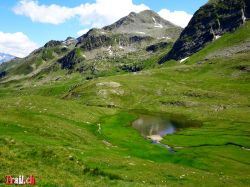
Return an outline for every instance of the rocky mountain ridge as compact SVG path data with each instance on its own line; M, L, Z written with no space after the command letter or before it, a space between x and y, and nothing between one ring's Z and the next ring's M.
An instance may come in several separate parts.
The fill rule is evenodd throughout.
M111 50L110 46L115 49L118 49L119 54L124 53L135 51L155 42L163 40L171 42L177 39L182 29L179 27L167 21L162 18L156 13L150 10L146 10L139 13L132 12L127 16L122 18L113 24L112 24L101 29L92 29L87 33L77 39L77 46L81 48L86 51L89 51L103 47L110 51ZM110 56L114 55L116 53L113 51L109 52Z
M180 60L190 56L204 48L208 43L219 38L224 34L228 32L232 32L244 24L246 20L250 18L250 0L214 0L209 2L203 6L196 12L186 28L184 29L179 38L175 43L171 51L164 57L160 60L160 64L172 59L176 60Z
M0 72L4 72L2 79L4 81L14 80L33 77L40 77L47 78L51 73L63 70L70 73L77 72L91 76L94 74L110 71L114 72L125 71L137 71L143 69L148 59L158 57L160 52L168 50L172 44L178 37L182 30L183 29L163 19L156 13L148 10L137 13L133 12L117 21L115 23L100 29L94 28L85 34L77 38L68 37L65 41L60 41L52 40L48 42L42 47L34 51L28 56L22 59L14 60L0 67Z

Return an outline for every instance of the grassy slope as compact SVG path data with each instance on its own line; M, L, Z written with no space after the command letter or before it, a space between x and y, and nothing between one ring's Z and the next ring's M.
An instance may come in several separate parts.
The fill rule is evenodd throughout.
M28 88L20 90L12 84L6 86L2 85L0 91L0 176L21 174L28 175L32 173L36 176L39 186L144 186L163 185L178 186L182 185L189 186L196 184L200 186L246 186L250 185L249 161L250 153L241 147L250 147L249 128L250 121L249 112L250 101L249 72L243 70L239 70L239 66L250 67L249 51L235 55L231 57L209 60L202 64L195 64L203 59L210 53L230 45L234 45L249 39L249 23L234 34L228 34L211 44L205 49L191 57L186 64L177 64L173 62L158 68L144 71L136 74L127 74L105 77L87 81L78 76L66 81L60 81L54 84ZM163 142L175 147L180 147L174 154L143 139L135 130L130 127L130 122L137 117L132 109L144 110L156 112L185 115L188 119L201 121L204 125L200 128L190 128L166 137ZM121 87L114 87L107 84L103 86L97 85L104 82L118 82ZM98 123L102 128L98 133ZM231 145L236 144L241 146Z

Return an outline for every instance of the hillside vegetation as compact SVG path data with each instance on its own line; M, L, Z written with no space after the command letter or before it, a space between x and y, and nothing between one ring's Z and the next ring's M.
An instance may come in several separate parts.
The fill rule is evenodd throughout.
M197 184L201 186L250 186L250 180L249 166L250 162L250 133L249 129L250 119L250 74L250 50L246 46L249 41L250 24L249 22L233 33L226 34L216 40L184 62L170 61L162 65L155 65L139 72L102 75L89 80L85 77L78 73L72 73L58 80L50 81L45 84L37 79L28 78L15 81L1 82L0 87L0 176L10 175L33 174L36 178L38 186L50 187L57 186L157 186L193 186ZM175 153L170 152L163 147L156 145L145 139L131 126L131 122L137 118L139 113L159 113L173 116L179 120L193 120L201 123L201 127L184 129L172 135L166 136L162 142L167 144L176 149ZM157 64L157 60L153 58L148 64ZM60 75L64 70L53 72ZM5 179L1 178L0 187ZM50 58L50 53L46 53L46 57ZM24 71L29 73L29 67Z

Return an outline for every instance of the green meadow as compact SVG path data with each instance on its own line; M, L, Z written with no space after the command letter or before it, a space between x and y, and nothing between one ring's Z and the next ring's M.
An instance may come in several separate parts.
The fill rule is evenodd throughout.
M222 51L229 47L233 47L250 40L250 26L249 22L234 33L227 34L215 41L183 63L172 61L135 73L109 74L87 80L79 74L73 73L67 79L35 86L35 81L30 79L0 83L0 186L4 186L4 175L22 175L27 176L33 174L36 178L37 186L47 187L62 186L66 187L97 186L195 186L250 186L250 180L250 83L250 76L249 72L250 64L250 50L226 56L216 56L210 59L209 54ZM163 147L153 144L130 126L140 113L169 115L180 121L184 120L198 121L202 126L182 129L174 134L165 136L162 142L174 148L176 152L172 153ZM29 80L32 84L28 86L21 86Z

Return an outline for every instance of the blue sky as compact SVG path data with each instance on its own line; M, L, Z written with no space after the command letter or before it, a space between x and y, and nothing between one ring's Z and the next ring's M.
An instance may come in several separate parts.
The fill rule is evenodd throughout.
M0 52L8 52L16 55L22 52L21 46L17 46L20 48L18 52L13 50L6 51L6 41L11 40L10 38L20 37L19 45L23 42L32 42L26 47L30 49L44 45L48 41L53 39L56 40L63 40L69 36L78 37L79 33L83 33L93 27L100 27L113 22L126 14L132 10L138 12L146 7L157 12L163 10L166 10L161 12L163 17L182 26L186 24L191 17L190 16L201 6L207 2L207 0L130 0L51 0L2 0L0 3L0 15L1 19L0 24ZM86 5L86 3L92 4L92 8L86 7L80 7L81 4ZM24 56L29 52L28 49L23 54L17 56ZM100 3L99 10L97 1L103 1ZM92 11L86 16L84 12ZM51 7L52 4L56 4L56 7ZM112 11L117 9L117 11L113 13ZM102 5L104 10L100 9ZM183 11L181 12L174 12L176 11ZM122 3L121 7L118 6ZM66 13L69 17L65 16ZM13 37L10 36L14 33ZM107 10L105 13L105 7ZM54 15L57 18L53 18ZM132 1L131 4L128 3Z

